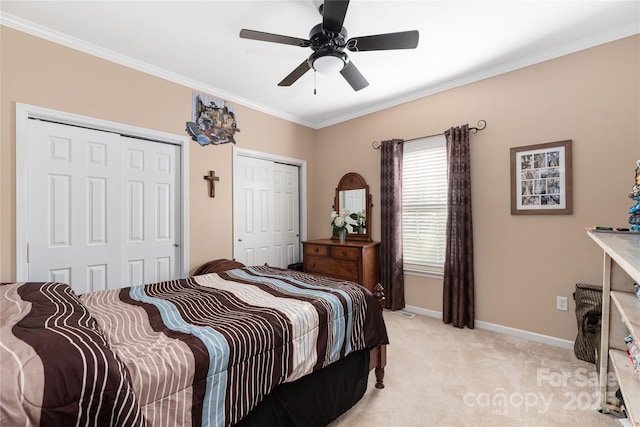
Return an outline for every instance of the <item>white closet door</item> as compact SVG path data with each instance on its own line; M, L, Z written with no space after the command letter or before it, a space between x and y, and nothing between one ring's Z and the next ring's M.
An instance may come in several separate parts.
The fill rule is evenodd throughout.
M270 265L275 265L273 254L275 220L274 216L273 189L274 162L270 161L247 157L239 157L238 170L235 174L234 183L234 258L245 265L262 265L266 263Z
M274 257L277 266L285 268L291 264L297 262L301 259L300 255L299 196L299 167L279 163L275 163L274 168L274 196L275 218L274 241Z
M122 186L121 190L122 206L122 247L126 287L176 278L179 271L179 239L176 234L179 229L180 218L176 203L179 198L180 154L179 147L168 144L163 144L127 137L122 137Z
M300 236L299 167L247 156L238 156L234 172L234 258L246 265L262 265L266 263L273 266L286 268L289 264L300 261Z
M70 284L76 293L81 293L177 278L180 274L179 225L180 151L178 146L125 137L117 134L29 119L28 226L29 261L28 281L56 281Z
M28 191L29 277L29 281L55 281L70 284L75 291L80 293L106 289L109 283L121 283L121 269L119 245L121 204L120 197L120 162L119 135L29 119L29 187Z

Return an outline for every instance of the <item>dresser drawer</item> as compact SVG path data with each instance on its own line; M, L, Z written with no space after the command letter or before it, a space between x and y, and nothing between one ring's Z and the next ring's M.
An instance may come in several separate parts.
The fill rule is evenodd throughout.
M352 241L342 245L335 240L325 239L317 239L303 242L303 268L305 272L333 278L355 282L360 284L373 292L376 285L379 281L380 268L379 263L379 242L356 242Z
M329 247L324 245L306 244L304 246L304 256L310 255L315 256L327 256L329 252Z
M357 248L337 246L333 246L331 249L331 257L337 259L351 260L356 261L360 259L361 253L361 249Z
M356 262L331 258L316 257L312 256L308 256L304 258L304 271L307 272L326 276L360 283L359 264Z

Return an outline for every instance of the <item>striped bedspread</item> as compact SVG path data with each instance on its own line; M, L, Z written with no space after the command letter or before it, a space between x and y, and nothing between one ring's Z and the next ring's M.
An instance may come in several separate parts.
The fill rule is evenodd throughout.
M146 424L133 391L127 369L113 353L96 323L68 285L56 283L21 283L0 286L0 426L87 426L91 425L110 426L140 426Z
M141 413L143 422L155 426L229 426L239 421L279 384L292 381L320 369L352 352L388 342L381 311L375 298L361 286L289 270L276 269L264 266L244 268L172 281L80 295L81 308L91 314L87 322L113 353L116 362L127 367L122 371L134 394L131 414ZM21 338L17 337L8 347L13 349ZM5 344L3 305L3 350ZM6 403L3 384L2 407Z

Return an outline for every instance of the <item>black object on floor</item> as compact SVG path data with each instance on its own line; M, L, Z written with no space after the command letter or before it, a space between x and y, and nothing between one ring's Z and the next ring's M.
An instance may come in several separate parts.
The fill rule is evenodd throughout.
M298 271L303 271L303 263L301 262L297 263L295 263L288 265L287 269Z
M578 333L574 345L574 352L577 358L592 363L596 363L597 340L599 340L599 332L601 327L602 309L602 286L582 283L577 283L575 291L573 295L576 306L575 311L576 313Z

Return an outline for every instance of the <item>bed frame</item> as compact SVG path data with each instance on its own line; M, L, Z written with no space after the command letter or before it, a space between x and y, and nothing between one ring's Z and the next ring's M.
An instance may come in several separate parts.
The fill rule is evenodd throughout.
M376 382L375 387L379 389L384 388L384 379L386 363L386 345L378 345L370 350L370 359L369 370L375 370ZM234 260L224 259L218 259L207 262L199 267L193 274L194 276L212 273L217 273L237 268L244 268L245 265ZM374 295L379 302L382 309L384 309L385 299L384 290L379 282L374 289Z

